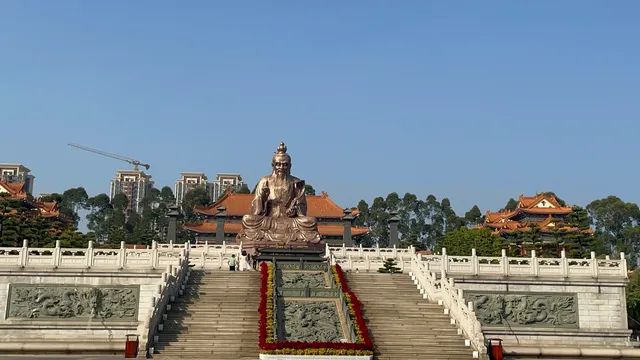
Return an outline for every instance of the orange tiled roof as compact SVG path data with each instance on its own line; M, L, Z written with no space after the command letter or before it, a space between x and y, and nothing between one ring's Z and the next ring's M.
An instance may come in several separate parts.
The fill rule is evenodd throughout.
M25 184L24 182L16 183L11 183L0 180L0 187L7 191L10 199L23 199L27 198L27 194L24 188Z
M198 206L194 207L194 211L209 216L217 214L219 207L224 206L226 213L231 216L242 216L251 213L251 203L255 194L242 194L234 193L229 189L221 198L212 204L207 206ZM312 217L321 218L341 218L345 216L343 209L331 200L326 192L322 191L321 195L307 195L307 215ZM355 216L360 212L355 208L350 214Z
M483 226L493 229L492 233L497 234L510 233L516 231L528 232L532 230L527 223L517 221L512 219L521 213L540 214L548 215L543 221L535 222L542 232L551 232L555 230L560 230L564 232L575 232L592 233L593 229L581 230L578 228L563 224L553 222L553 215L567 215L573 212L573 208L566 206L561 206L555 197L544 194L540 194L530 197L520 195L516 209L512 211L506 210L493 213L487 210ZM540 203L545 206L539 207Z
M66 222L70 222L70 219L60 214L58 204L56 201L50 202L45 202L40 200L28 199L27 192L24 190L25 182L15 183L11 183L0 181L0 187L9 192L9 199L18 200L23 199L32 206L36 208L38 212L38 216L47 217L56 217Z
M507 210L493 213L489 211L486 212L485 223L503 222L504 220L512 218L522 213L567 215L573 212L572 208L567 206L561 206L555 197L544 194L539 194L530 198L523 195L519 196L518 204L515 210L511 211ZM537 205L547 201L550 207L537 207Z
M486 223L485 226L492 229L492 234L500 234L516 232L518 231L523 232L528 232L532 230L528 223L520 222L507 219L506 221L500 222ZM535 223L542 232L552 232L556 230L569 233L575 232L588 233L594 233L592 229L581 230L577 227L555 222L553 220L553 216L549 215L545 220Z
M215 233L217 229L217 223L213 222L205 222L198 224L185 224L183 228L201 233ZM321 235L328 236L343 236L344 226L340 225L318 225L318 230ZM224 226L225 233L229 233L236 234L240 232L242 227L242 223L225 223ZM351 227L351 231L353 236L364 234L369 232L368 228Z

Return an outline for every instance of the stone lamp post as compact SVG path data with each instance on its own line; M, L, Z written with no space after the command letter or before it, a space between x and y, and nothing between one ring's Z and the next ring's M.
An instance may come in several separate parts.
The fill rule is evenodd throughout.
M178 210L178 206L172 204L169 208L169 212L167 215L168 219L167 238L167 243L171 242L176 243L177 237L177 219L180 214Z
M389 245L390 247L399 246L399 244L398 225L401 219L400 218L397 211L392 211L389 213L390 217L388 221L390 228L390 240Z

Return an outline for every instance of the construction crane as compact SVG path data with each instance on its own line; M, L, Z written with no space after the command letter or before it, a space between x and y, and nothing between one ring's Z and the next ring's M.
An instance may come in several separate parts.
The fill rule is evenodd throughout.
M68 143L68 145L77 148L90 152L98 154L119 160L126 162L134 166L134 170L139 170L138 166L142 166L148 170L151 166L148 164L144 164L137 160L125 157L115 154L109 153L84 146L72 143Z

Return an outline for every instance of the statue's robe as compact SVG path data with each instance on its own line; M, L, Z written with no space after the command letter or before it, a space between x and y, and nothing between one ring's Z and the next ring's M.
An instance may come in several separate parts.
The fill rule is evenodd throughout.
M320 236L317 229L317 220L313 217L306 216L307 208L305 193L305 181L289 175L281 179L272 174L261 178L254 191L255 195L252 201L252 213L244 216L242 220L242 231L238 234L237 239L244 242L276 242L280 245L293 245L290 243L320 243Z

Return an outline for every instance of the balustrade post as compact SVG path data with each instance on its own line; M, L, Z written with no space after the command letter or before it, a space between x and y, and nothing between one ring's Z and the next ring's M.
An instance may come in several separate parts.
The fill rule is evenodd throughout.
M446 276L449 272L449 262L446 250L447 249L443 247L442 249L441 262L441 266L442 278L446 278Z
M398 255L396 246L394 243L393 248L392 255L394 259L398 259L398 258L397 254Z
M506 249L502 249L501 252L501 256L502 272L503 276L509 276L509 261L506 253Z
M60 240L56 240L55 245L55 247L53 251L53 264L54 268L58 268L60 266L61 260L61 255Z
M569 277L568 260L566 257L566 254L565 249L562 249L561 252L560 266L561 270L561 275L565 278Z
M205 240L205 242L203 250L203 254L208 254L209 248L208 240Z
M226 241L223 241L222 244L222 254L225 254L226 256Z
M531 266L532 276L538 277L539 275L539 268L537 259L536 252L535 250L531 250Z
M125 265L126 261L126 245L124 241L121 241L119 255L119 263L118 265L120 269L123 269Z
M153 269L156 269L159 265L159 259L158 244L156 240L152 241L151 254L151 264Z
M358 251L359 257L363 257L364 252L362 244L360 244L359 247L359 253Z
M375 252L376 257L380 257L380 250L379 243L376 243Z
M28 240L24 239L23 241L23 245L20 254L20 266L25 268L28 264L29 256L28 244Z
M173 240L170 240L169 243L169 249L172 250L173 250Z
M218 255L218 262L219 268L222 268L223 264L223 255L224 254L220 253Z
M472 249L471 260L472 272L475 276L479 275L479 261L477 255L476 248Z
M325 243L325 254L328 255L330 254L330 248L328 243Z
M621 251L620 256L621 261L620 265L620 269L622 273L621 275L625 278L628 278L627 259L626 261L625 253Z
M352 269L353 271L353 264L352 255L348 255L348 264L350 272Z
M342 257L346 256L346 246L343 242L343 245L341 251Z
M365 254L365 267L368 272L370 269L370 261L368 253L366 256Z
M590 254L591 258L590 259L590 264L592 272L592 277L597 278L599 277L599 272L598 263L596 257L596 253L592 251Z
M89 241L87 250L85 254L85 264L87 268L91 268L93 264L94 253L93 248L93 241Z

